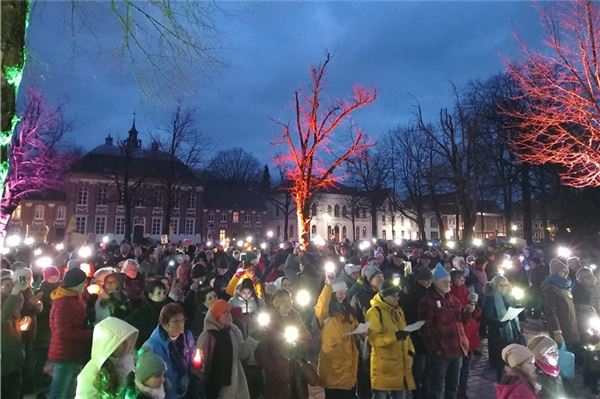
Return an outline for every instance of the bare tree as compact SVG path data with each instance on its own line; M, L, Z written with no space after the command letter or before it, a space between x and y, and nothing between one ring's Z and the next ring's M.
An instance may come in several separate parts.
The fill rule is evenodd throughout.
M263 169L256 157L240 148L234 148L232 149L219 151L209 162L206 170L209 181L217 182L222 184L235 185L246 187L256 187L261 180Z
M273 204L279 213L283 214L284 220L284 239L286 242L289 238L289 218L296 210L290 191L291 182L285 180L284 171L280 168L278 168L280 179L280 183L271 189L267 195L267 199Z

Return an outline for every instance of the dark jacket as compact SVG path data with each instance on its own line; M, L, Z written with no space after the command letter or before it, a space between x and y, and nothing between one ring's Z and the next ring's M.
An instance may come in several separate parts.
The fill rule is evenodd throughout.
M365 318L366 312L370 309L371 305L370 302L377 292L373 290L370 284L361 278L360 284L357 280L358 288L356 291L350 302L350 306L351 306L355 314L356 319L361 323L365 323Z
M541 386L541 390L538 392L538 396L542 399L559 399L564 398L567 396L564 389L562 379L560 375L557 377L553 377L545 373L540 369L536 367L536 371L537 381Z
M85 302L81 299L79 294L71 290L60 287L51 293L51 298L53 301L49 319L50 330L52 334L47 358L51 361L80 362L83 363L89 359L90 355L92 335L92 330L86 327L86 315Z
M134 309L135 308L139 307L142 303L144 299L145 281L143 274L138 273L135 279L132 279L123 273L122 275L123 285L123 290L125 294L126 294Z
M52 302L49 295L61 284L57 282L53 284L43 280L35 293L41 292L42 296L41 300L43 304L42 312L37 317L37 330L35 342L36 346L42 348L48 348L50 344L51 335L49 323L49 318Z
M576 317L576 312L572 294L567 290L551 284L546 280L542 285L543 298L548 330L551 333L555 331L561 331L568 348L570 344L579 343L580 339Z
M23 353L21 349L21 334L18 329L19 313L18 305L20 294L16 295L11 294L2 299L1 320L2 324L1 331L1 372L2 376L8 375L21 369L24 359Z
M127 322L139 330L136 343L136 349L139 349L150 336L158 324L158 320L162 307L171 301L167 300L159 303L146 299L147 300L126 319Z
M418 317L418 307L420 302L430 290L417 283L404 298L401 303L405 316L407 324L411 324L419 320ZM424 344L419 334L419 330L411 333L411 338L415 348L416 353L425 353L427 352Z

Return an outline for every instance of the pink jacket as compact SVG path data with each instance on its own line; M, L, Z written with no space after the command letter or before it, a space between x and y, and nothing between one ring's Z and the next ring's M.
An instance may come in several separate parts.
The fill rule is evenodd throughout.
M532 386L528 383L519 379L515 378L510 380L508 384L495 384L496 390L496 399L539 399L539 397Z

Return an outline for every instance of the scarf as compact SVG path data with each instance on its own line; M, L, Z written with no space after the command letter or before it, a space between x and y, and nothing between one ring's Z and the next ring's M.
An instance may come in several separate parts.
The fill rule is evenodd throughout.
M190 364L189 360L186 356L187 351L185 333L180 335L176 340L171 340L168 334L161 325L160 327L160 332L164 339L168 340L168 345L167 343L169 358L173 365L177 375L177 391L180 392L183 388L180 383L181 378L188 374L190 369Z
M515 318L506 323L501 327L508 333L507 336L513 344L514 343L519 341L514 338L517 338L515 333L519 333L520 329L520 325L518 317ZM507 311L506 305L503 297L500 293L494 290L493 296L494 300L494 304L497 316L499 320L503 318ZM513 325L516 329L516 331L513 330Z
M552 366L546 363L544 363L535 359L535 366L543 373L554 378L558 377L560 373L560 369L558 365L556 366Z
M207 396L209 399L218 398L221 388L231 385L232 372L233 366L233 346L229 327L219 330L210 330L215 339L214 352L211 358L211 362L210 367L206 381L207 385Z
M573 285L571 279L567 278L563 278L557 275L552 275L548 276L548 282L549 284L561 289L564 289L570 293Z

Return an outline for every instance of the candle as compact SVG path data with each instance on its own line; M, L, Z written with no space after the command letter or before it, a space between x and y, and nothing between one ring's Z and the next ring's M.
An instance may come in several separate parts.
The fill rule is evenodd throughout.
M196 348L192 361L193 368L196 370L200 370L202 368L204 357L204 355L200 348Z
M29 316L25 316L19 320L19 330L22 332L27 331L29 328L31 324L32 320Z
M95 295L99 293L101 289L101 287L97 284L92 284L87 287L88 294Z

